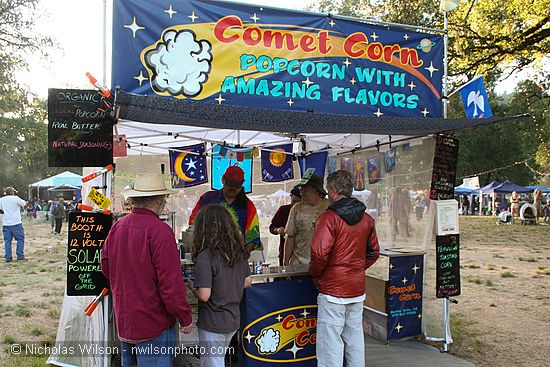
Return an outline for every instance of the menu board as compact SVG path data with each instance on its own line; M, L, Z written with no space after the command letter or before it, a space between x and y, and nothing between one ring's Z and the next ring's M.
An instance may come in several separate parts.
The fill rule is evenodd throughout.
M101 97L96 90L58 89L48 89L48 163L50 167L101 167L113 163L113 120L104 113L98 110L102 103Z
M450 137L440 135L436 139L430 194L430 199L437 200L452 199L454 196L454 191L459 144L458 140Z
M436 236L436 298L443 298L460 295L461 291L460 278L459 245L459 234L451 234L453 235Z
M112 225L112 216L98 213L69 212L69 224L67 270L67 295L70 296L98 295L104 287L108 288L108 282L101 272L100 265L102 247L109 231Z

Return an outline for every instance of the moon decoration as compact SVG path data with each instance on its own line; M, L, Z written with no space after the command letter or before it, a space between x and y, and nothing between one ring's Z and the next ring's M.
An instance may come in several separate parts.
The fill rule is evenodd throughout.
M182 168L183 166L183 161L188 153L189 152L182 152L175 158L174 163L174 171L178 177L182 180L186 182L192 182L196 180L194 179L189 177L184 173Z

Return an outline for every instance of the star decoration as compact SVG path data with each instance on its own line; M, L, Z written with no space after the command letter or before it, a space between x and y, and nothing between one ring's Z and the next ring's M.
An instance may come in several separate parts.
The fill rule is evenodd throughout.
M372 41L376 41L377 38L379 38L378 34L377 36L375 32L373 32L373 35L372 33L371 38L374 40Z
M335 23L332 19L331 19L329 23L330 26L333 27L334 27Z
M139 26L136 22L136 17L133 17L133 21L132 23L128 25L124 25L124 27L129 29L132 30L133 34L133 38L135 38L136 34L137 31L145 29L145 27Z
M251 339L252 339L256 336L255 335L251 335L249 329L247 332L247 335L243 338L247 339L247 340L250 345Z
M258 18L255 12L252 17L249 18L252 19L254 22L255 23L259 20L260 20L259 16Z
M405 276L402 280L402 283L405 284L406 284L408 280Z
M399 322L398 324L395 328L399 334L401 328L403 328L403 327Z
M188 19L189 17L192 21L194 23L196 19L200 18L194 14L196 13L193 11L191 15L188 16Z
M220 93L219 96L216 98L214 99L219 102L218 103L220 106L224 100L225 101L224 97L223 99L221 94Z
M419 269L421 268L417 266L415 262L413 269L412 267L412 269L416 275L418 269Z
M133 77L135 79L139 81L139 86L142 86L143 81L148 80L148 79L144 77L142 72L140 69L140 72L139 76Z
M278 322L282 322L281 321L283 318L280 314L276 317L275 318Z
M440 70L436 68L433 65L432 61L430 61L430 65L427 69L426 67L425 69L430 72L430 77L433 77L433 72L438 71Z
M174 14L175 14L179 13L171 7L173 6L171 4L169 8L170 9L164 10L164 12L169 14L170 18L172 18Z
M350 80L350 82L353 86L357 81L353 78Z
M306 84L306 88L307 88L312 84L314 84L309 78L308 76L305 81L302 81L302 83Z
M204 174L203 176L202 174L200 177L200 180L204 180L205 178Z
M190 161L184 164L188 166L187 170L189 170L193 168L193 169L197 169L196 166L197 161L194 161L192 158L189 160ZM190 174L193 175L193 173Z
M293 106L291 105L295 102L290 98L287 102L288 105L289 103L289 106Z
M430 112L426 109L428 108L424 108L424 110L420 112L424 115L425 118L429 113Z
M305 319L307 316L308 315L311 313L307 312L307 311L305 308L304 311L301 313L299 314L302 315Z
M296 359L296 354L298 351L304 349L302 348L297 347L296 343L294 340L293 346L292 348L285 350L288 351L292 352L294 357L292 358Z
M403 38L406 40L408 40L410 37L409 38L408 34L404 34Z
M416 316L420 319L422 316L422 314L419 314Z
M412 80L411 83L406 86L409 86L412 91L416 86Z
M392 270L394 266L392 265L394 264L390 263L389 268L391 270Z
M351 63L347 57L346 60L342 63L345 65L347 66L345 67L350 67L348 66L352 64Z
M378 108L377 112L373 113L378 117L379 117L383 115L383 114L380 110L380 108Z

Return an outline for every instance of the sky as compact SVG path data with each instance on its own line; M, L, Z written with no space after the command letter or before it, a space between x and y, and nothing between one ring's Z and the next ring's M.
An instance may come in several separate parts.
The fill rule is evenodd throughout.
M112 6L112 0L41 0L38 13L42 16L37 21L37 32L50 36L56 40L59 48L52 50L51 55L46 59L41 59L35 56L29 56L31 72L22 72L18 75L18 79L30 87L33 92L42 98L47 98L47 88L91 88L84 73L89 72L99 80L104 80L103 71L103 4L107 1L108 35L110 31L110 10ZM312 0L240 0L237 2L271 6L275 3L277 8L304 9ZM528 77L516 75L497 86L497 93L511 92L518 79ZM108 53L107 59L111 58Z
M38 15L41 14L41 18L37 19L37 32L50 36L56 40L59 46L59 50L53 50L51 55L46 59L40 59L35 56L29 56L31 67L31 72L21 72L18 79L30 87L33 92L42 98L47 98L47 88L91 88L85 73L89 72L99 80L103 80L103 8L104 0L40 0ZM311 0L240 0L236 2L271 6L275 3L277 8L304 9ZM110 10L112 6L112 0L107 0L108 8L107 18L110 19Z

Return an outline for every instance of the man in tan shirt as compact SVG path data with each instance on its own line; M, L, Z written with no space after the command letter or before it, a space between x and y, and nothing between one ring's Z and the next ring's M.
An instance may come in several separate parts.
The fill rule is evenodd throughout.
M309 264L311 248L310 244L318 217L328 209L328 199L325 197L327 193L323 188L323 179L319 176L313 175L311 171L305 174L298 184L302 197L302 201L294 205L291 209L285 231L287 237L285 243L284 260L283 265Z

